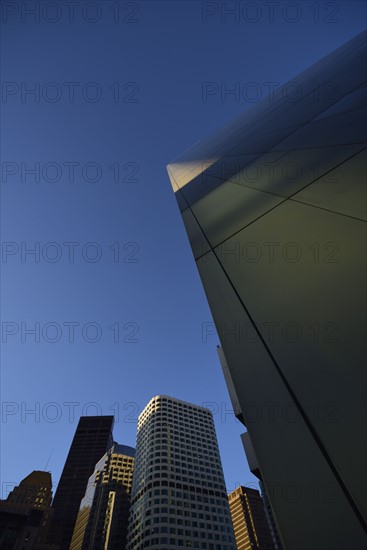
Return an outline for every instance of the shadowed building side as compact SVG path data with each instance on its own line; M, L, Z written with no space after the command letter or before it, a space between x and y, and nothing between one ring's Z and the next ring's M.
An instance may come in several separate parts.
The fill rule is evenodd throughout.
M4 550L41 550L45 541L46 529L50 517L52 496L52 480L50 472L42 471L33 471L16 486L9 494L6 500L0 501L0 548Z
M246 427L246 453L254 455L255 471L264 484L284 548L288 550L308 550L317 544L318 550L360 550L366 546L366 428L365 419L366 387L364 338L367 331L365 309L365 183L367 142L366 115L366 32L363 32L287 83L295 93L292 97L283 94L286 85L248 111L222 132L206 142L200 142L168 166L168 171L225 356L239 414Z
M52 505L53 514L48 535L48 542L58 546L60 550L69 550L71 540L81 501L85 494L89 477L91 476L98 461L111 447L113 442L112 433L114 421L114 416L88 416L80 418L59 482Z

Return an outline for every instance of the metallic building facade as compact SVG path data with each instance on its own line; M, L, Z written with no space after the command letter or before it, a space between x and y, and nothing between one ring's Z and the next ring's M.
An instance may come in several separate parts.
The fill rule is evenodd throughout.
M52 505L53 514L49 531L48 542L55 545L62 550L69 550L71 540L81 501L85 494L89 477L91 476L98 461L113 444L112 433L114 421L114 416L86 416L80 418L60 479Z
M212 413L208 409L163 395L152 398L140 415L138 421L136 456L132 493L132 503L129 521L127 550L141 550L147 548L153 550L189 548L198 548L206 550L232 550L236 549L226 490Z
M365 259L366 81L366 35L365 31L322 59L249 110L220 134L205 142L200 142L167 167L226 359L240 414L246 426L247 454L251 454L257 473L264 483L285 549L358 550L365 547L366 518L365 477L366 452L365 395Z
M99 460L92 475L89 479L85 495L81 502L79 511L71 543L70 550L92 550L98 548L102 548L106 550L124 550L126 541L132 481L134 467L135 449L131 447L114 443L110 450Z

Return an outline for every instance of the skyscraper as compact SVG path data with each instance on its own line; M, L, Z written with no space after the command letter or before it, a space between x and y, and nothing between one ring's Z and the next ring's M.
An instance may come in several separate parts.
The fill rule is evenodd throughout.
M30 508L47 509L51 506L52 496L52 482L51 473L46 471L40 471L36 470L24 478L9 494L6 501L0 501L7 510L17 512L27 512Z
M81 502L79 511L71 543L70 550L93 550L99 548L107 550L125 550L132 481L134 466L135 449L127 446L114 443L110 450L99 460L92 475L89 479L85 495Z
M246 453L254 471L263 481L285 549L309 550L317 545L318 550L359 550L365 547L367 507L365 495L366 478L365 351L365 223L366 117L366 32L363 32L258 103L222 132L206 142L200 142L168 166L170 177L228 366L228 376L239 414L247 428L244 440Z
M53 513L48 537L49 542L59 546L60 550L69 550L71 540L81 500L85 494L89 477L91 476L98 461L111 447L113 442L112 431L114 420L114 416L88 416L80 418L59 482L52 505Z
M147 548L154 550L188 548L198 548L210 550L235 550L236 547L212 413L204 408L163 395L152 398L139 417L138 424L136 456L132 493L132 503L129 521L127 550L140 550Z
M256 489L240 486L228 495L230 508L237 546L237 550L274 550L274 546L273 541L267 520L262 499L259 492Z
M52 497L52 480L50 472L42 471L33 471L16 486L9 494L6 500L0 502L0 548L17 548L21 549L40 548L45 536L47 523L50 513L50 509Z

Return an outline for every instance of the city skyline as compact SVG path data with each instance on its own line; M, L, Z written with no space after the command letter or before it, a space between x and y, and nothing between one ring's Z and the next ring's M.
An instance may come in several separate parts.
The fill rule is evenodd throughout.
M224 401L220 403L210 402L203 402L195 406L206 408L212 412L216 431L218 432L218 425L226 422L227 417L233 418L235 415L231 402L227 403ZM62 464L62 470L66 461L75 432L81 419L92 418L96 417L92 414L89 415L75 416L74 421L70 423L70 441L65 441L65 447L63 450L64 462L61 456L59 459ZM118 417L114 417L113 428L113 434L114 444L122 447L126 444L128 448L135 448L137 435L137 425L138 418L136 418L136 427L134 437L128 441L124 441L123 445L116 443L120 438L119 423ZM62 471L59 478L55 479L52 467L52 463L53 451L52 451L46 461L44 469L38 468L39 471L51 472L52 476L52 488L54 496L61 477ZM2 499L6 499L11 491L18 485L22 478L20 474L17 478L8 483L3 483L2 489L3 489ZM133 405L134 409L127 413L127 415L133 414L139 416L143 411L146 405L141 408L135 408L138 405L134 402L129 402L129 405ZM243 447L241 443L240 436L243 431L243 426L236 418L236 426L238 423L238 435L239 449L243 454ZM258 479L252 474L250 480L246 486L259 488ZM244 483L240 478L233 488L229 488L226 483L228 494ZM177 399L175 396L173 399L181 401L185 403L191 403L185 399ZM150 398L148 402L156 397L166 394L158 394ZM106 416L100 413L96 418ZM89 406L95 408L95 402ZM219 450L221 454L221 447L219 443ZM52 440L49 445L52 447ZM25 472L27 467L24 467Z
M262 550L273 547L263 501L258 490L242 486L231 493L226 490L212 412L208 409L167 395L156 395L150 399L139 417L136 449L116 442L113 436L113 417L80 417L64 467L63 476L53 496L50 471L34 471L13 488L6 500L1 500L1 534L7 541L16 540L17 547L25 543L40 550L69 548L70 528L74 525L69 549L76 550L99 547L136 549L146 547L147 543L154 548L169 544L170 548L185 546L212 549L235 550L235 538L232 520L240 531L251 531L251 540ZM248 498L246 517L240 518L232 509L231 500L239 491ZM93 467L92 463L98 455L97 448L101 449L107 444L107 450ZM80 502L78 514L74 513L76 501ZM87 470L93 473L86 482Z
M115 416L114 439L134 447L138 417L152 395L168 395L209 408L213 414L228 493L241 485L257 489L259 483L247 464L240 435L245 429L234 413L217 353L220 338L199 277L165 167L195 143L206 139L265 100L272 102L277 91L292 105L292 91L283 85L361 32L366 26L366 4L356 1L251 2L138 0L131 2L108 0L76 3L9 0L1 3L1 43L2 79L0 103L2 120L1 207L2 221L1 354L1 499L5 499L11 490L33 470L51 469L54 495L80 416ZM267 320L275 328L282 319L275 314ZM314 402L313 417L320 417L320 405ZM262 404L256 397L253 411L258 414ZM272 421L271 407L262 412Z

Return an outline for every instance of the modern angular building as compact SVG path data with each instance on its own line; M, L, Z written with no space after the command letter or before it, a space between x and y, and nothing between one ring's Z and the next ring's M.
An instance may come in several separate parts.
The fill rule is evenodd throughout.
M134 466L135 449L127 446L114 443L110 450L99 460L92 475L89 479L85 495L81 502L79 511L71 543L70 550L93 550L99 548L107 550L124 550L126 541L132 481Z
M228 497L237 546L237 550L274 550L275 548L264 509L264 504L259 492L256 489L240 486L230 493Z
M264 484L285 550L360 550L366 546L366 498L365 347L365 243L366 103L366 36L363 32L281 87L212 139L199 143L169 165L168 171L214 320L228 368L228 377L239 415L248 429L243 439L251 467Z
M56 545L62 550L69 550L71 540L81 501L85 494L89 477L91 476L98 461L111 447L113 443L112 432L114 421L114 416L86 416L80 418L59 482L52 505L53 513L47 541Z
M154 550L175 550L181 548L197 548L209 550L235 550L236 547L212 413L207 409L163 395L152 398L139 417L138 426L136 456L132 493L132 503L129 521L127 550L140 550L147 548Z

